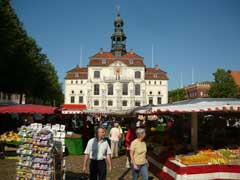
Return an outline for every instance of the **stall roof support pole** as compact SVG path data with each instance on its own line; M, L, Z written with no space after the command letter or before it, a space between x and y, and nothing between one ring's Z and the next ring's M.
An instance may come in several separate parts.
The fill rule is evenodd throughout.
M197 150L198 146L198 113L196 112L192 112L191 115L191 144L195 152Z

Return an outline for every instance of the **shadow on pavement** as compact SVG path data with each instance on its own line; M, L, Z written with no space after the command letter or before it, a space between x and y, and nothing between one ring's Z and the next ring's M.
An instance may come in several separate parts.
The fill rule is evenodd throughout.
M129 168L124 172L123 173L118 179L119 180L124 180L124 177L127 175L125 174L129 174L127 173L132 169Z
M119 180L124 180L124 178L128 173L131 169L129 168L124 172L123 173L118 179ZM149 176L148 180L154 180L154 177L150 176Z
M76 173L67 171L66 174L66 179L69 180L88 180L89 178L87 174L81 173Z

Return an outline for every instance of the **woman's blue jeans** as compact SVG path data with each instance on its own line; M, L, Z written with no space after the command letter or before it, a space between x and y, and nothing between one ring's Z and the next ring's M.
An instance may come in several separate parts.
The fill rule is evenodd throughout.
M143 165L138 165L138 170L134 169L133 165L131 166L132 170L133 180L137 180L140 173L142 177L142 180L148 180L148 165L146 164Z

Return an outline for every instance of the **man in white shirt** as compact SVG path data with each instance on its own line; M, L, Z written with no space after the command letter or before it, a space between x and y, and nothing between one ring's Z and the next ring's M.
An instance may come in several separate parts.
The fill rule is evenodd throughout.
M96 131L96 137L89 140L86 148L84 153L85 153L83 168L83 172L86 172L87 170L87 164L90 157L90 180L98 180L96 179L102 180L106 180L107 169L106 166L107 166L106 163L107 160L109 171L110 173L112 169L111 156L111 150L109 145L106 139L105 138L106 131L104 127L98 127Z

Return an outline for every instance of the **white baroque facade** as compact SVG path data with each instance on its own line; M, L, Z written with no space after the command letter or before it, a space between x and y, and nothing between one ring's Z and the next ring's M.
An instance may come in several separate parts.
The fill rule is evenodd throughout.
M131 109L137 106L141 106L149 104L163 104L168 102L168 80L167 73L163 71L157 66L154 68L146 68L144 62L144 58L138 55L132 50L127 52L125 43L126 37L123 31L123 20L118 13L114 23L115 28L112 37L112 48L110 52L105 52L101 49L97 54L89 58L88 66L83 68L78 67L78 66L67 72L65 79L65 104L73 104L86 105L87 109L89 110L113 112L119 112Z

